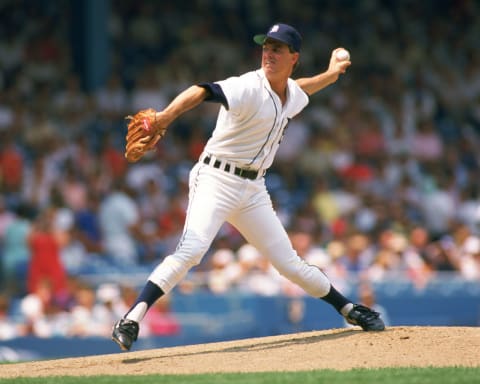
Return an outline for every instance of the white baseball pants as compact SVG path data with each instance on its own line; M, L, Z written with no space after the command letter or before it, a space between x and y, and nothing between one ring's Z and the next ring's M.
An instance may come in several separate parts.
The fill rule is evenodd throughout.
M300 286L309 294L315 297L322 297L328 294L330 287L329 279L316 267L310 265L300 258L292 247L290 240L274 210L263 178L255 180L245 179L202 163L197 163L190 172L189 187L189 202L183 234L175 252L167 257L152 272L148 279L167 293L186 275L190 268L198 264L210 246L222 224L226 221L235 226L248 242L254 246L271 261L272 265L284 276Z

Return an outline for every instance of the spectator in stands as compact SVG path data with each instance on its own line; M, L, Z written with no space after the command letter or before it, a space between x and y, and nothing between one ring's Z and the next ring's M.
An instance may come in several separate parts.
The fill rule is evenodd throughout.
M355 233L347 237L345 245L346 246L344 254L339 261L339 262L343 263L344 267L351 273L361 273L367 270L374 260L374 251L370 242L370 238L365 235L359 233ZM383 237L390 235L390 232L384 232Z
M25 326L21 324L18 324L9 316L10 312L10 301L9 297L5 294L0 294L0 340L7 340L26 335L27 330Z
M120 265L134 265L138 263L140 259L137 241L145 239L142 231L138 206L132 190L120 179L116 181L113 191L106 196L99 205L99 221L103 244L106 253L112 260Z
M96 107L102 122L105 126L103 130L104 134L108 134L108 131L115 128L124 118L129 110L129 97L122 83L122 78L118 72L112 72L104 85L99 87L95 92L95 96Z
M50 337L56 335L64 336L66 325L68 322L68 317L66 313L62 311L57 303L56 296L53 284L49 279L41 279L36 285L34 290L20 300L20 310L23 317L23 321L29 334L40 337Z
M7 75L11 75L17 71L21 67L25 57L26 53L24 49L24 43L23 39L19 36L18 31L16 31L12 28L4 28L4 33L0 42L0 67Z
M428 258L428 251L430 243L430 236L425 227L417 226L412 228L408 235L408 242L405 249L402 254L402 258L407 270L406 269L407 275L415 285L418 288L423 288L432 276L432 268L426 261Z
M87 135L82 132L79 136L72 139L73 143L70 144L69 149L68 157L62 165L62 174L69 177L69 182L75 185L76 194L80 194L77 191L83 187L74 184L84 183L83 188L88 189L85 185L87 177L95 172L99 166L98 156L94 150L96 142L95 139Z
M30 204L38 209L43 209L49 205L53 186L60 176L56 169L52 167L50 162L46 155L42 155L37 157L33 163L27 167L23 180L22 191L22 199L29 204Z
M452 186L454 180L444 173L443 169L438 169L433 165L429 165L429 171L424 176L425 183L422 188L421 193L421 210L425 224L434 237L438 237L448 232L451 227L451 223L455 217L456 209L455 197L453 193Z
M184 198L183 194L179 194L174 196L169 200L169 204L166 210L160 213L157 220L157 236L163 244L165 252L173 251L182 233L185 220L185 215Z
M120 149L115 143L115 135L111 132L106 132L101 140L99 158L101 165L100 169L104 171L108 177L115 180L124 177L126 172L127 167L127 163L123 152L123 148Z
M87 187L81 176L80 163L76 161L66 160L64 167L64 171L61 180L57 183L58 187L58 191L61 195L62 200L66 206L74 212L84 209L87 204Z
M456 218L459 222L463 223L469 227L472 232L478 235L480 234L480 186L475 182L469 182L460 192L458 208L456 214Z
M108 312L108 316L110 320L106 320L110 325L112 320L113 321L124 312L127 308L122 296L122 291L121 287L117 284L113 283L102 283L97 287L96 292L97 302L103 305Z
M35 293L39 288L39 286L50 286L54 296L58 298L65 294L66 290L66 281L67 275L61 259L60 248L60 240L56 237L54 229L55 211L50 208L42 210L33 223L31 232L28 237L28 243L31 256L28 269L27 286L28 293Z
M480 281L480 239L475 236L471 236L466 240L464 245L462 248L462 252L460 256L459 267L460 272L462 276L468 280L473 280Z
M443 247L448 258L448 260L454 268L460 272L461 276L469 280L480 280L480 266L479 262L480 256L480 239L477 235L473 234L468 226L464 224L459 224L454 232L452 238L444 237L440 243Z
M3 266L3 286L9 291L13 293L25 293L26 289L25 285L28 265L30 261L30 251L28 243L28 239L31 228L31 222L33 218L33 211L32 207L23 203L17 206L15 210L15 217L11 223L5 229L3 240L3 251L1 255Z
M1 280L0 287L1 288L5 286L5 280L8 272L7 269L8 267L4 256L2 251L3 251L1 247L3 243L6 229L14 219L14 215L12 211L8 208L4 199L2 195L0 195L0 276Z
M210 268L207 274L207 286L210 291L215 294L224 294L234 287L240 278L241 268L237 263L234 252L230 249L226 248L221 248L212 253L210 260Z
M14 219L14 214L11 209L7 206L7 202L5 201L4 197L0 195L0 240L2 240L4 236L6 228L7 228Z
M327 227L330 227L333 222L341 215L340 208L334 192L328 184L326 179L322 178L318 178L315 182L315 188L312 194L312 206L315 210L318 216L318 220Z
M4 191L11 199L15 199L21 187L23 175L24 160L24 156L15 142L14 130L3 132L0 138L0 187L3 187Z
M247 243L241 246L237 251L238 265L240 269L239 273L236 277L237 286L240 291L263 296L274 296L280 294L282 289L282 281L281 276L266 257L259 252L255 247ZM239 272L234 269L237 274Z
M332 149L328 134L328 133L314 127L310 127L311 135L298 157L298 166L302 173L322 180L321 175L330 170L331 166L330 157Z
M52 101L54 109L54 112L63 127L68 127L68 135L72 135L76 137L86 128L89 121L93 118L93 114L89 112L92 108L92 102L86 93L82 91L81 86L80 79L75 73L71 73L63 80L64 84L56 92Z
M76 273L81 266L86 263L88 256L83 245L75 236L75 212L65 202L59 188L56 185L52 190L51 199L51 203L49 208L52 212L53 217L52 230L59 247L60 255L62 263L68 274ZM81 204L87 204L82 202Z
M103 253L101 233L99 223L98 211L100 202L100 197L93 191L89 191L87 199L87 204L84 208L74 212L74 222L73 237L81 243L88 254L94 254L98 255Z
M130 109L135 111L136 110L147 108L154 108L161 111L167 104L167 98L163 93L162 88L159 83L158 76L153 65L150 65L145 68L138 78L137 83L131 93L131 98Z
M88 284L84 283L76 288L75 297L75 302L70 311L70 323L67 333L71 336L85 337L92 336L107 336L111 329L111 314L107 307L101 303L97 302L97 299L95 289Z
M143 188L139 189L138 194L137 201L141 218L142 226L144 233L152 238L152 243L143 245L149 248L147 253L150 259L142 260L142 262L147 262L166 253L163 252L167 246L164 241L170 234L171 228L165 228L166 221L164 216L170 209L171 200L161 181L153 179L146 180ZM182 224L184 220L183 212L180 219Z
M331 260L322 268L323 272L328 276L332 283L339 287L344 292L348 293L350 289L349 278L350 273L347 269L342 261L342 257L344 256L346 249L345 242L338 240L332 240L327 243L325 247L325 251Z
M361 113L357 129L353 132L354 136L354 151L361 159L365 159L366 163L371 163L382 158L385 152L385 138L381 128L379 120L377 119L375 115L361 111Z

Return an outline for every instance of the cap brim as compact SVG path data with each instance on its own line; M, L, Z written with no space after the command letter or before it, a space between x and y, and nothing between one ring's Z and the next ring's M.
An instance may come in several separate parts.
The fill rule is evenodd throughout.
M267 37L267 35L265 34L258 34L253 37L254 42L259 45L263 45Z
M269 36L265 34L258 34L260 35L255 35L253 39L258 45L264 45L266 40L269 39L282 43L290 47L290 45L286 42L280 39Z

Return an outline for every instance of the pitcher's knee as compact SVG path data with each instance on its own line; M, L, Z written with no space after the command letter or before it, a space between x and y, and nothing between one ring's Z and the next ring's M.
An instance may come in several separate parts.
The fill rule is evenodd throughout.
M172 256L174 258L179 262L185 264L189 269L199 264L210 245L209 241L200 237L194 233L188 231L183 237L179 243L176 250Z
M149 280L151 281L163 290L163 292L168 293L177 283L183 279L191 268L200 263L202 258L211 243L193 233L187 233L183 237L174 253L166 257L155 269L150 275Z

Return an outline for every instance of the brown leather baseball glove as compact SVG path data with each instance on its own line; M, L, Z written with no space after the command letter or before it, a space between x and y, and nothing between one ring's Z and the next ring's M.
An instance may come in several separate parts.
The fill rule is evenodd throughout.
M156 111L150 107L149 109L141 110L132 116L127 116L126 119L129 120L128 127L128 131L126 137L126 142L125 157L130 162L137 162L147 151L154 149L156 143L165 135L167 128L156 126Z

